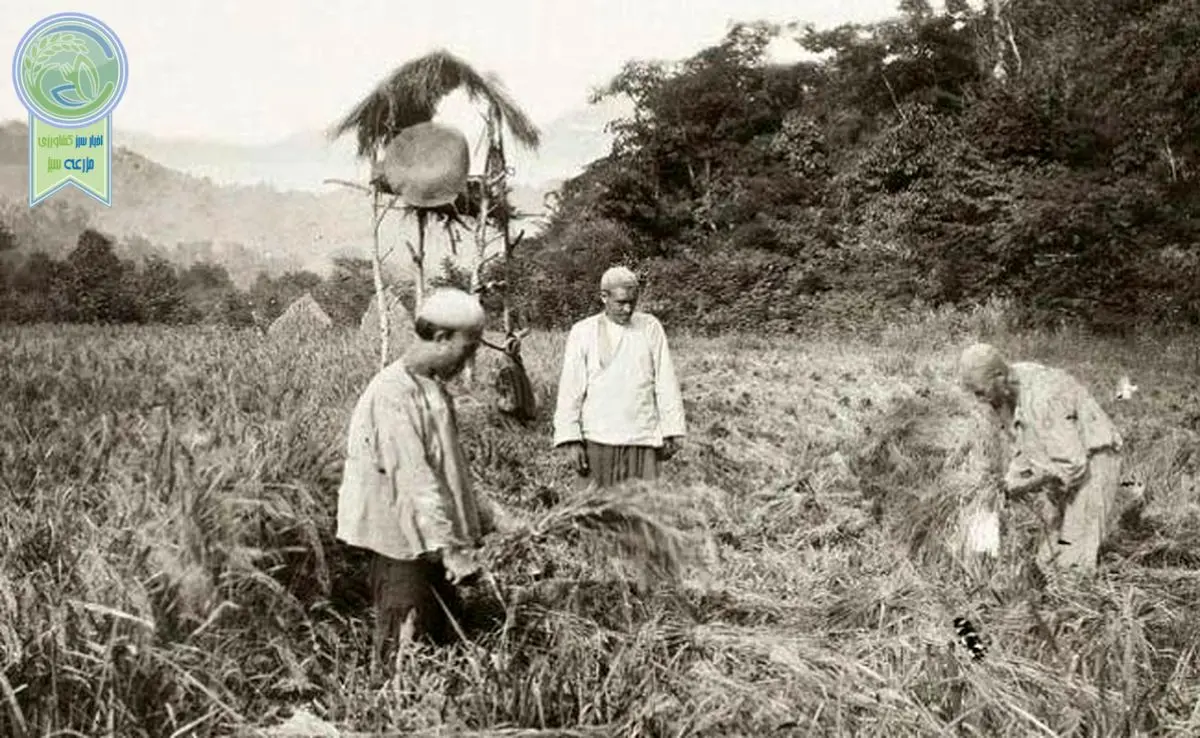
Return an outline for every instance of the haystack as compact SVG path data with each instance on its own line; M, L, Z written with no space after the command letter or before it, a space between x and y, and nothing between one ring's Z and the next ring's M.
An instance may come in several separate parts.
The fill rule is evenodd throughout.
M385 304L388 310L389 330L389 347L391 352L403 350L408 344L413 334L413 320L408 310L401 301L397 290L390 289L385 292ZM360 321L360 336L374 342L379 340L380 332L379 309L378 298L373 295Z
M321 333L332 327L332 320L320 306L310 293L306 292L303 296L294 301L270 326L267 331L270 338L291 341L302 340Z
M969 559L977 555L997 557L1000 547L1000 518L1004 515L1003 496L999 488L1000 452L998 440L982 410L947 387L919 397L897 397L871 424L873 432L852 463L865 494L892 529L908 546L911 556L937 554L938 549L957 558Z

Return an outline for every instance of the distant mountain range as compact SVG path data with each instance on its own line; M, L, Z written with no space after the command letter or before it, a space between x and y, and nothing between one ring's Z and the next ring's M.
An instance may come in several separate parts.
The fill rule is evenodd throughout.
M329 178L360 180L366 176L367 166L355 158L355 143L351 133L331 142L323 131L300 132L270 145L247 145L204 140L156 136L118 128L114 133L114 141L158 163L198 177L208 177L217 183L251 185L262 183L285 190L328 191L330 186L322 183ZM608 153L612 138L604 129L607 123L626 112L626 106L614 101L605 102L570 112L542 128L542 144L535 153L510 144L507 154L514 171L512 182L518 198L527 199L533 192L544 193L579 173L583 166Z
M113 206L108 209L72 188L59 192L46 202L64 201L89 213L94 226L122 240L143 239L182 265L202 258L223 264L239 284L248 284L262 269L273 275L294 268L325 274L334 255L369 256L371 245L370 206L364 194L322 182L329 177L364 182L367 166L356 161L350 136L331 143L322 132L299 133L272 145L252 146L202 140L173 139L117 128L114 132ZM519 212L541 214L545 195L581 171L586 164L609 153L611 138L604 126L624 111L618 104L601 104L570 113L543 128L543 142L538 152L511 151L513 201ZM24 208L28 195L28 136L25 122L0 123L0 197ZM395 249L389 263L398 272L410 267L404 240L415 239L415 220L395 216L383 229L384 249ZM427 267L435 267L449 248L441 228L430 228ZM39 248L58 256L74 243L44 243ZM531 234L539 228L538 218L527 218L516 225Z

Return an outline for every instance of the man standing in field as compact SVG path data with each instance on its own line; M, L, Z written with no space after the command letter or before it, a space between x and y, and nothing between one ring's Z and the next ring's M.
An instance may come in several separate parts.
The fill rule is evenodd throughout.
M381 665L400 637L422 637L443 644L455 636L450 618L461 616L461 601L455 586L479 571L470 553L495 526L495 513L488 501L475 493L460 443L454 405L442 383L459 374L481 342L485 314L477 299L454 288L431 292L414 317L416 340L403 357L376 374L358 401L349 424L347 455L338 501L337 538L372 552L370 579L376 618L374 659Z
M1036 555L1043 569L1048 563L1093 574L1098 565L1099 551L1113 519L1120 476L1122 439L1117 429L1086 388L1067 372L1029 362L1006 363L995 347L978 343L964 350L959 363L963 387L991 406L1002 424L1008 447L1008 465L1003 487L1013 498L1036 494L1046 534Z
M665 332L656 317L636 310L640 289L638 278L626 267L613 267L601 278L600 293L603 311L577 322L568 333L560 377L554 421L554 447L567 449L577 472L598 486L611 486L629 479L658 479L661 463L674 457L686 432L683 403Z

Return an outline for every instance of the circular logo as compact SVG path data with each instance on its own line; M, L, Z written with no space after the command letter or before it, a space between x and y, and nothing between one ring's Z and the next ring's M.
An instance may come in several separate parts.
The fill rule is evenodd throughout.
M107 25L88 15L76 12L54 14L40 21L24 35L14 56L13 67L14 86L21 101L32 114L50 124L66 128L82 127L102 119L111 113L122 97L128 80L128 63L125 51L117 36Z

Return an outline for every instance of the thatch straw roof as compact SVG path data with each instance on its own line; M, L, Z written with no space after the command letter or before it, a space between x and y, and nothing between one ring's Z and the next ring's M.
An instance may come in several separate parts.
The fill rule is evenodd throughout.
M388 311L389 327L389 347L392 352L403 349L410 341L413 335L413 320L408 310L401 301L397 290L390 289L385 292L385 302ZM373 295L360 320L360 335L371 341L377 341L380 335L380 326L378 298Z
M471 101L483 101L496 106L506 127L517 142L531 150L540 144L540 132L525 112L518 106L500 80L493 75L482 75L460 58L444 50L438 50L398 67L357 104L329 133L334 139L354 130L356 135L359 157L366 157L374 150L385 145L403 129L416 124L431 121L442 99L454 91L463 90Z
M332 327L332 320L320 306L310 293L306 293L295 301L269 326L267 333L270 338L291 341L301 340L323 332Z

